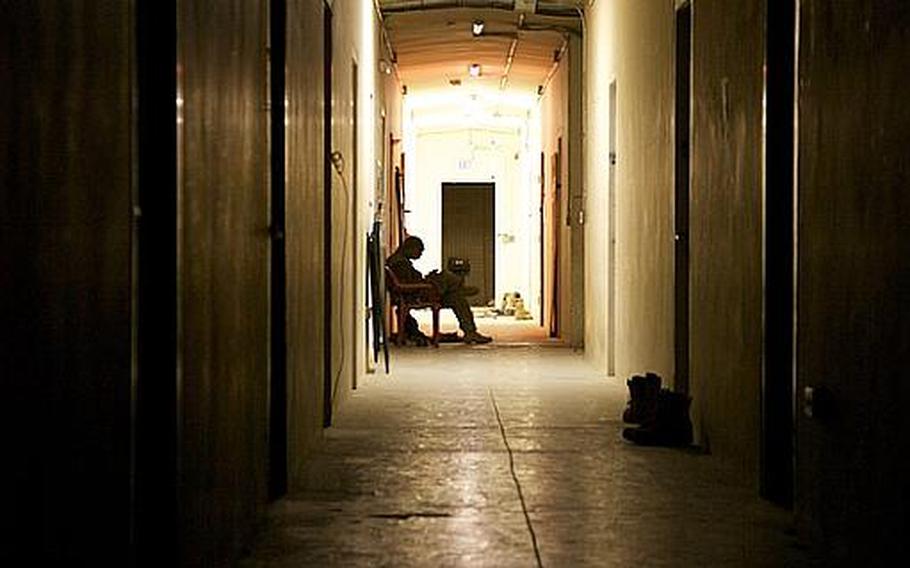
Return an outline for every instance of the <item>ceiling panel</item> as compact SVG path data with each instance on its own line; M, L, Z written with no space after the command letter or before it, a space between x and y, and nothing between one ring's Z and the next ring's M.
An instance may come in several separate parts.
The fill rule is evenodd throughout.
M524 92L535 92L544 81L554 63L554 55L562 46L567 33L578 30L578 19L524 14L512 10L468 8L428 9L433 0L382 0L381 7L393 6L403 10L405 6L413 6L412 10L384 13L384 25L397 62L399 76L410 92L419 90L457 88L450 83L460 81L462 88L471 86L499 88L506 66L513 39L517 41L513 61L508 73L508 88ZM482 20L485 24L483 36L474 37L471 28L474 20ZM478 78L469 77L468 68L473 62L481 65L482 75ZM491 4L512 4L512 2L486 2L487 7Z

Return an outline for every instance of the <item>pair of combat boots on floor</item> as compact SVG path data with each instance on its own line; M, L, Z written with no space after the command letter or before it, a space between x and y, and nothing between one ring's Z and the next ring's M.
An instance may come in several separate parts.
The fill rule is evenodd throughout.
M657 374L648 372L644 375L633 375L627 382L630 394L630 399L623 413L623 421L638 426L624 428L622 434L625 439L640 445L682 447L691 445L693 436L689 412L691 399L686 395L661 388L661 378Z

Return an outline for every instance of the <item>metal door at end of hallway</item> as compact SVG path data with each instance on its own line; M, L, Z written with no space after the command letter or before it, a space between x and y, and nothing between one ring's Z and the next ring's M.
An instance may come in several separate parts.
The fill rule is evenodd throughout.
M442 183L442 263L445 268L448 258L453 257L466 258L470 263L470 270L464 285L477 287L480 291L477 295L467 298L472 305L485 306L491 301L495 301L495 260L494 231L495 183Z

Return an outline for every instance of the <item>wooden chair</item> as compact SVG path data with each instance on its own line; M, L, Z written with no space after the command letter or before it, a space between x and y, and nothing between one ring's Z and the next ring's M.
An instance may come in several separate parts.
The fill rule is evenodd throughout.
M442 307L441 295L436 285L430 282L408 283L402 283L387 265L385 269L386 281L392 304L395 308L397 323L396 345L403 344L405 329L405 323L411 309L431 308L432 314L433 331L431 340L434 347L438 347L439 335L439 312Z

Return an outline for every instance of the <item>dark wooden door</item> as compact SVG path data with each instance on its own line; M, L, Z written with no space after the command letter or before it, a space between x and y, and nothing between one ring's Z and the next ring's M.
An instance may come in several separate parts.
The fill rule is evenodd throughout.
M494 183L443 183L442 188L442 262L444 267L449 257L467 258L472 266L464 284L479 288L480 293L469 298L471 305L487 305L488 301L495 300L495 266L494 221L495 187Z

